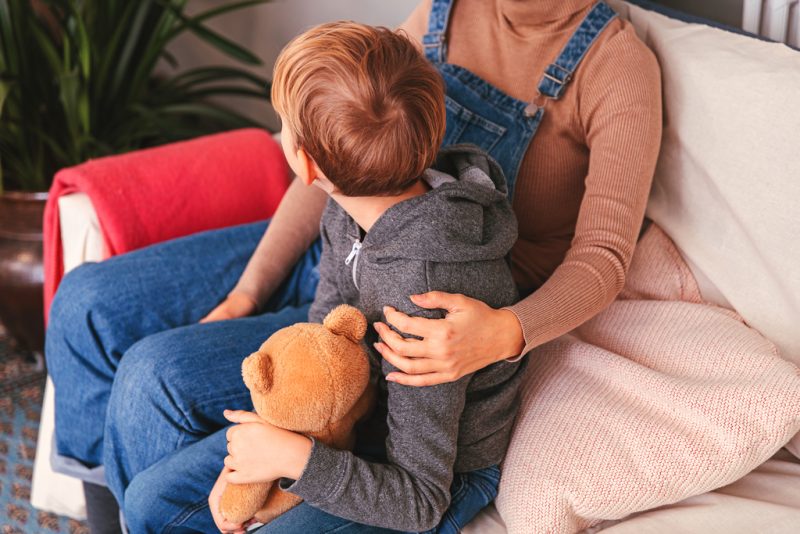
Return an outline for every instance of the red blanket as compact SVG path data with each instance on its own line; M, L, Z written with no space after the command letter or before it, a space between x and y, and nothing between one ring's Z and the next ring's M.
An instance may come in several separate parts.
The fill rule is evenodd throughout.
M61 196L79 192L87 194L95 208L109 256L125 253L151 244L201 231L261 220L272 215L288 185L289 173L281 148L267 132L255 129L245 129L94 160L57 172L51 188L44 215L45 317L63 274L63 255L59 219L58 200Z

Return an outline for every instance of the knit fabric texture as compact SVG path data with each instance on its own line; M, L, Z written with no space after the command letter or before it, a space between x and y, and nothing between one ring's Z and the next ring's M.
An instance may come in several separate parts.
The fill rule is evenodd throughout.
M511 443L505 460L497 506L511 533L572 533L599 523L685 499L731 483L766 461L800 430L800 371L791 363L781 359L775 346L743 321L734 311L704 303L691 273L670 238L653 224L638 246L622 297L576 331L533 350L522 394L523 398Z

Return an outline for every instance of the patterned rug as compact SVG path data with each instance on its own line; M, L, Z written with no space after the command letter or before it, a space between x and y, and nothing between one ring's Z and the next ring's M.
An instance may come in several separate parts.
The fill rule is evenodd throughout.
M31 480L45 380L45 374L40 361L14 348L4 329L0 324L0 534L55 533L89 534L85 523L34 509L30 504Z

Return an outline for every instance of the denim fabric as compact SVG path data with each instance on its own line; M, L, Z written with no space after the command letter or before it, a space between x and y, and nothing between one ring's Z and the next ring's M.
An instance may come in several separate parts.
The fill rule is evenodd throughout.
M443 144L473 143L490 153L502 167L508 182L509 199L512 199L520 164L544 117L546 105L539 106L513 98L463 67L446 62L446 32L453 0L433 0L427 33L423 38L423 45L427 58L437 66L445 81L447 126ZM604 2L598 2L584 19L554 62L548 66L538 85L539 94L556 100L562 96L580 62L602 31L616 15Z
M105 464L105 478L118 500L134 476L166 455L227 425L221 413L224 408L253 409L241 377L241 361L258 347L275 330L306 319L308 306L313 299L319 277L317 266L321 248L318 242L305 254L260 316L207 324L196 323L231 291L265 230L265 222L202 233L152 246L102 262L83 265L66 275L54 299L46 341L47 366L55 384L57 453L90 467Z
M440 524L424 534L456 534L497 496L500 477L500 470L497 465L487 468L465 473L455 474L451 487L451 503ZM327 513L302 502L301 504L256 531L259 534L296 534L336 532L338 534L400 534L400 531L378 528L356 523Z

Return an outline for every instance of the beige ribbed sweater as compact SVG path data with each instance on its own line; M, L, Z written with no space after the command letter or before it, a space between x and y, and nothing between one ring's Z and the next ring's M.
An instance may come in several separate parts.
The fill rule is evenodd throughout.
M642 220L660 144L661 126L660 70L653 54L636 36L632 25L617 19L609 25L581 63L575 77L560 101L547 101L544 119L523 161L517 179L514 208L519 221L520 237L512 253L514 276L521 288L535 292L512 308L522 324L528 350L579 326L613 301L622 288ZM457 0L451 13L448 40L448 61L465 67L513 97L529 102L536 97L538 83L546 66L554 60L594 2L589 0ZM418 40L427 31L430 0L423 0L402 27Z
M608 26L583 61L561 101L546 101L545 117L520 167L513 206L519 221L520 237L512 253L515 281L531 295L511 308L523 327L527 351L577 327L609 304L622 289L644 212L659 147L661 131L660 73L656 60L628 23L616 19ZM452 13L448 36L449 61L469 69L513 97L528 101L535 98L537 85L547 64L552 62L594 2L587 0L457 0ZM312 193L299 191L295 182L271 226L292 226L295 238L270 229L258 248L235 291L243 291L263 303L293 262L308 245L309 239L296 239L298 230L304 237L310 224L318 224L323 198L307 199ZM420 39L427 29L430 0L424 0L402 26L413 38Z

